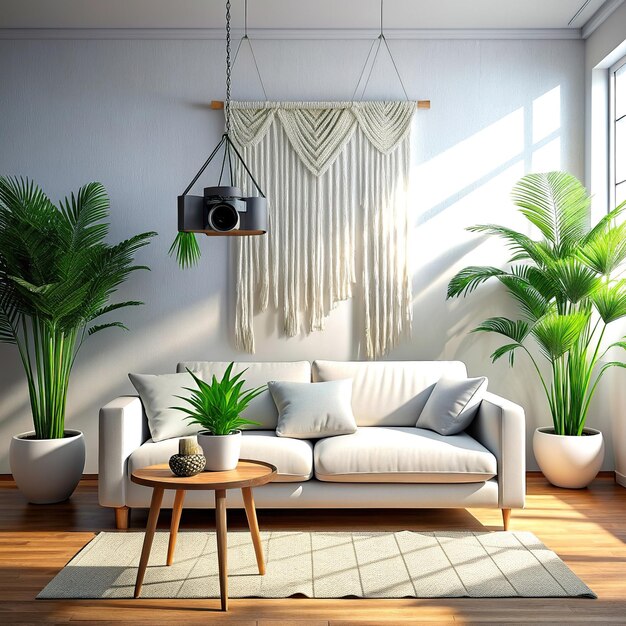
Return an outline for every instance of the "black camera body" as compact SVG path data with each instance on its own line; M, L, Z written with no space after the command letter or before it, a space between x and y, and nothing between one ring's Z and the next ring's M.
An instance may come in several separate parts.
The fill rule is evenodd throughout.
M264 196L243 197L241 190L237 187L227 186L205 187L203 196L192 196L188 195L178 196L178 230L185 232L198 232L210 235L249 235L264 234L267 230L267 200Z

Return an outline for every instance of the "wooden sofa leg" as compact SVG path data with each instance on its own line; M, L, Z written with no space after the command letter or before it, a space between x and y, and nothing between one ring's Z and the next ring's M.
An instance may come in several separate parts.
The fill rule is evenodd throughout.
M505 508L507 509L502 509L503 527L506 532L507 530L508 532L511 513L511 509L509 508Z
M127 530L129 526L129 519L130 509L126 506L115 508L115 518L116 528L119 530Z

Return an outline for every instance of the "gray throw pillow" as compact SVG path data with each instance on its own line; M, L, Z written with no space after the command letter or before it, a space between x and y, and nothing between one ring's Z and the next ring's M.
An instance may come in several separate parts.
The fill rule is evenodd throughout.
M357 427L351 406L352 394L352 379L318 383L301 383L272 381L267 384L279 412L276 435L300 439L315 439L357 432Z
M416 426L434 431L444 436L457 434L465 430L470 425L476 414L487 389L487 377L456 379L442 377L436 384L423 409L417 421Z
M143 404L147 418L152 440L156 442L172 438L194 435L202 429L199 424L192 424L186 419L187 415L181 411L169 407L179 406L192 408L188 404L176 396L188 397L192 394L184 388L196 388L196 383L188 372L173 374L159 375L129 374L129 379L137 391Z

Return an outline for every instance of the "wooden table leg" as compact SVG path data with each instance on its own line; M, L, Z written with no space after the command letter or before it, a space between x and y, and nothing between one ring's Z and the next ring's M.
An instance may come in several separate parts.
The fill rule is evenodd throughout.
M166 563L169 567L173 562L178 530L182 512L185 495L185 490L181 489L176 491L175 499L172 514L168 547L167 559Z
M265 567L264 557L255 507L252 490L249 486L242 488L242 493L244 504L246 514L258 565L259 574L264 575L266 570Z
M160 509L163 497L164 489L156 486L153 491L148 519L139 567L136 582L134 593L136 599L140 594L143 581L150 554L159 514Z
M221 607L224 612L228 609L228 587L227 564L227 529L226 506L226 490L215 490L216 517L217 544L218 552L219 572L221 603Z

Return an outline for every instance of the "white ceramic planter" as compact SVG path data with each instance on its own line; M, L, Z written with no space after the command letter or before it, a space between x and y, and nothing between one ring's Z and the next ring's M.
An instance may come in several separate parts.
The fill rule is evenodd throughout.
M241 431L236 431L228 435L215 435L211 434L206 431L201 431L197 436L198 443L202 449L206 460L206 466L204 471L223 471L235 469L239 460L241 445Z
M583 436L573 436L555 435L552 427L536 428L533 439L533 450L538 464L545 477L555 486L567 488L583 488L590 484L600 470L604 457L604 441L601 431L585 427Z
M34 435L33 431L14 436L10 445L10 463L11 471L18 487L29 502L36 504L46 504L64 501L70 497L81 479L85 463L85 442L82 432L74 430L66 430L64 439L28 439L24 438Z

